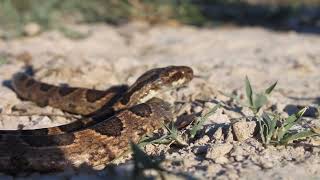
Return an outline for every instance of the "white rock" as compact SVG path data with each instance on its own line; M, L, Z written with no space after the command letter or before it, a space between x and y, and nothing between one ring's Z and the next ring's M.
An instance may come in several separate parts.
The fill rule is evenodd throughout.
M34 36L40 33L41 29L40 25L36 23L29 23L25 25L23 29L24 34L28 36Z
M210 140L210 138L206 135L203 136L203 137L196 141L196 143L200 145L207 144Z
M256 122L252 121L250 122L240 121L232 124L232 126L233 132L237 140L241 142L244 141L249 138L252 137L255 130L256 124Z
M197 113L201 112L203 109L201 106L197 106L195 107L194 108L194 112Z
M215 159L219 157L221 157L227 154L232 150L233 146L234 145L228 144L216 144L214 145L209 149L207 154L206 157L208 158Z
M233 136L232 129L230 126L227 131L227 134L225 140L227 142L233 142L234 141Z
M223 134L222 127L220 127L214 132L213 137L216 141L220 141L224 139Z
M221 157L219 157L215 159L215 163L220 164L227 164L229 162L228 158L227 158L223 156Z

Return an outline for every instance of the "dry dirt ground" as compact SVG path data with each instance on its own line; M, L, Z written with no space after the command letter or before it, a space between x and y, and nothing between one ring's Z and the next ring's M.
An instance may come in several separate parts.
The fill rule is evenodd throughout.
M2 61L0 67L0 89L1 129L15 129L22 124L27 128L45 127L68 123L74 119L57 116L41 116L41 114L66 114L61 111L50 107L40 108L29 102L20 100L8 86L12 75L22 70L26 64L32 65L35 71L35 78L49 83L100 89L105 89L112 85L133 83L139 75L150 68L171 65L186 65L192 67L196 76L189 86L170 93L162 94L161 97L174 104L178 116L188 114L202 114L219 102L234 108L221 108L206 121L204 128L195 139L188 141L188 146L182 147L163 145L147 145L145 150L151 155L164 155L166 160L162 165L171 172L187 174L187 178L248 179L320 179L319 139L315 138L304 140L302 144L276 147L272 146L265 148L256 137L249 136L241 141L231 132L230 124L241 119L242 113L247 116L252 115L247 108L237 108L231 99L221 94L234 92L244 96L244 79L247 74L257 92L262 90L278 79L278 85L270 97L265 110L272 109L286 116L287 112L294 111L296 105L317 107L320 102L320 36L307 34L298 34L294 32L276 32L254 27L240 28L201 29L190 27L147 26L138 22L118 27L103 25L77 26L77 30L90 34L86 39L70 40L56 31L43 33L37 36L5 41L0 39L0 50ZM18 178L40 179L44 178L53 179L115 179L111 175L116 174L123 178L130 174L132 162L128 161L114 169L113 173L110 170L89 171L83 170L44 174L21 174ZM306 125L317 124L319 120L318 115L310 113L310 117L302 118ZM35 114L31 116L5 116L9 113L14 114L28 113ZM252 130L253 123L244 123L244 131ZM0 179L14 179L14 177L2 174ZM171 180L182 176L167 175Z

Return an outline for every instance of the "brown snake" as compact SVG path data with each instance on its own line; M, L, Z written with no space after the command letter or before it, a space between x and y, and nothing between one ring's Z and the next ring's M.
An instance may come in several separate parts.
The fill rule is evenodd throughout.
M50 171L61 170L71 167L75 168L83 166L95 167L109 162L124 152L128 150L129 141L136 143L145 135L151 133L155 130L160 128L162 124L172 120L172 114L170 105L164 101L153 96L158 92L179 87L188 83L193 77L193 72L191 68L184 66L168 66L168 67L152 69L146 72L138 78L136 82L127 89L123 87L112 88L105 91L94 90L82 88L64 87L59 87L36 81L31 77L23 73L19 73L14 76L12 81L12 85L17 94L22 98L33 101L42 106L49 105L70 112L89 116L69 124L60 126L47 128L26 130L0 130L0 171L6 172L29 171Z

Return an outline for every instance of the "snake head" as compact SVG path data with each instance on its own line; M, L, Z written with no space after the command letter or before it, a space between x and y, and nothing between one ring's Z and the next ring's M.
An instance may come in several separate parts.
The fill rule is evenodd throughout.
M160 92L180 87L186 84L192 80L193 76L193 72L191 68L186 66L169 66L167 67L151 69L140 76L137 80L128 90L122 97L116 106L123 108L126 107L130 107L137 104L146 102Z
M160 77L163 85L169 87L175 88L180 87L188 83L192 80L193 76L193 71L190 67L184 66L169 66L165 68L163 68L163 72L161 72Z

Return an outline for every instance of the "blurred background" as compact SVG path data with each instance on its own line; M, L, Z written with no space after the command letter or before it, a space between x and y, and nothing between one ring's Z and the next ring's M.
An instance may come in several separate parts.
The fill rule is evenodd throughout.
M0 37L5 38L19 37L23 34L25 26L31 23L35 23L43 30L54 29L58 29L66 34L73 34L63 27L66 24L93 23L101 22L116 25L138 20L147 22L151 24L165 24L175 26L185 24L203 27L215 27L224 25L257 26L261 26L277 30L293 30L299 32L316 33L320 33L320 0L89 0L70 0L66 1L62 0L0 0Z

